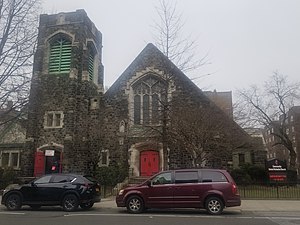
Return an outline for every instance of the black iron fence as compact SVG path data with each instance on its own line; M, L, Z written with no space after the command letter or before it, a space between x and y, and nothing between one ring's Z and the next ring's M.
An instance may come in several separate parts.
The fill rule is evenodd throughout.
M242 199L296 199L300 200L300 184L299 182L297 183L288 183L282 184L284 183L263 184L254 184L242 185L238 185L239 192L241 196Z
M255 183L257 184L239 185L238 184L238 189L242 199L283 199L300 200L300 183L286 184L275 183L273 184L269 184ZM102 186L101 189L102 198L107 198L105 197L113 196L117 194L117 192L120 188L108 186Z

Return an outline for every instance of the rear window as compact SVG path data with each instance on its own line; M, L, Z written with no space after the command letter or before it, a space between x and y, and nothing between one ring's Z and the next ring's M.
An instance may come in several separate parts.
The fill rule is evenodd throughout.
M198 183L198 172L196 171L178 171L180 172L175 172L175 183L179 184L182 183Z
M85 176L83 177L90 181L94 183L98 183L97 179L91 176Z
M228 182L226 178L223 173L222 173L218 171L202 171L202 182Z

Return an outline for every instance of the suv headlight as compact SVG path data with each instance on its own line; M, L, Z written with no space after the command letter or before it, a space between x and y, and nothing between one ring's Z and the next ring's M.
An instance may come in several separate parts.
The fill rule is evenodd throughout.
M120 190L118 195L122 195L124 192L124 190L122 189Z

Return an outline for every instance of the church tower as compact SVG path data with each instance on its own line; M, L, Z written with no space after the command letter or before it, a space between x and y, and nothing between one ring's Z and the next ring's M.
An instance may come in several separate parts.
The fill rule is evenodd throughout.
M99 151L101 144L99 127L101 123L101 110L103 91L102 39L102 35L88 17L84 10L77 10L76 12L62 13L51 15L44 14L40 16L39 30L37 48L34 58L33 72L28 110L28 117L26 147L22 155L22 170L24 176L38 176L43 174L60 172L69 173L86 173L93 164Z

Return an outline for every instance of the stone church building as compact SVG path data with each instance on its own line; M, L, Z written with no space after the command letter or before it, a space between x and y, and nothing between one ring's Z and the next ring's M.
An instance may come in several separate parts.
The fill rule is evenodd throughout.
M265 153L259 143L255 141L215 104L180 70L152 44L148 44L105 93L103 88L104 68L102 61L102 36L84 10L77 10L76 12L62 13L40 16L38 43L35 55L29 105L26 138L20 166L23 176L37 176L47 173L60 172L89 173L95 166L124 165L130 176L149 176L159 171L175 168L183 168L200 166L207 167L239 167L239 160L259 165L264 165Z

